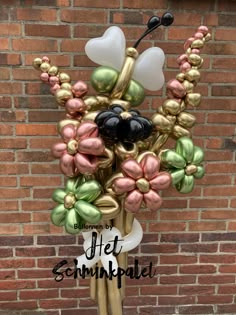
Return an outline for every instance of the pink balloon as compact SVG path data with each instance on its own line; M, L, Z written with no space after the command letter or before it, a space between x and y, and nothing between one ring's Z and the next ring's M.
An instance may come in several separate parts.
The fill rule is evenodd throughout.
M60 132L63 139L66 143L73 139L74 137L75 139L76 133L76 126L73 125L73 124L69 124L65 126L64 126L61 131L62 132Z
M126 193L135 189L136 185L135 181L131 178L124 177L124 178L121 177L114 180L113 185L114 190L117 194L121 194Z
M160 166L160 161L154 156L150 154L145 156L144 157L140 163L141 166L143 170L144 176L148 181L149 181L158 175Z
M191 64L188 62L183 62L185 63L181 64L180 69L183 73L185 73L189 70L191 69Z
M143 194L141 193L137 190L133 190L133 191L129 193L127 197L125 199L125 208L127 211L135 213L136 212L140 209L143 199Z
M55 84L59 84L59 78L56 76L50 76L49 81L50 85L54 86Z
M191 37L187 39L184 44L184 50L187 50L191 45L195 39L194 37Z
M45 55L42 59L43 63L44 62L50 63L50 59L46 56Z
M63 156L62 155L66 152L67 146L65 143L57 143L53 145L52 148L52 153L55 158L59 158Z
M55 94L58 89L60 89L60 85L58 84L56 84L50 88L51 93L54 94Z
M175 98L175 97L179 98L183 98L186 94L186 90L182 84L176 79L171 79L167 84L167 96L170 98Z
M200 50L196 48L193 48L191 51L191 53L195 54L199 54L200 52Z
M188 61L188 57L187 54L184 54L180 55L177 59L177 63L180 65L185 62Z
M152 189L156 191L165 189L169 188L169 187L171 183L171 177L169 173L167 172L160 172L159 174L150 181L150 185Z
M206 35L208 32L208 28L205 26L203 25L198 28L198 32L200 32L204 35Z
M78 173L78 171L76 171L74 160L74 156L66 153L62 155L60 162L60 166L61 170L65 175L69 177L73 177L77 175Z
M79 81L75 83L72 88L72 91L75 97L80 98L78 97L82 97L86 95L88 91L88 87L86 83L82 81Z
M196 38L194 39L203 39L204 36L202 32L199 32L195 33L194 37Z
M77 112L81 113L85 112L86 108L86 106L83 100L78 98L72 98L67 101L65 105L67 112L71 115L73 115L77 113Z
M102 139L98 138L90 138L82 139L78 144L78 151L83 154L86 154L98 156L103 154L104 152L104 145Z
M158 210L160 207L162 203L162 200L160 196L154 191L153 190L149 190L149 192L145 193L144 196L144 200L148 208L152 211Z
M94 122L90 121L87 121L80 124L77 130L77 137L81 139L81 140L85 138L93 137L97 137L98 135L98 128L96 124Z
M40 79L44 82L48 82L49 78L49 77L48 73L44 72L42 74L41 72Z
M142 177L143 176L143 172L141 167L136 161L132 159L127 159L129 160L125 160L121 165L121 168L124 173L128 176L136 180Z
M97 158L93 156L90 156L90 159L87 155L83 154L77 153L74 158L74 161L76 166L78 170L81 174L91 174L95 172L97 168Z

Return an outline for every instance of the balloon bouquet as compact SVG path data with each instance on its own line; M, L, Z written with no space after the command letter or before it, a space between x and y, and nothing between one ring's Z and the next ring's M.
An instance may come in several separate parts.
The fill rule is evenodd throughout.
M60 159L60 169L67 179L64 189L59 188L54 191L52 198L57 204L51 213L51 221L57 226L64 226L67 233L74 234L83 233L85 254L77 258L77 267L102 268L109 274L110 269L127 268L127 252L138 246L142 239L143 229L134 215L144 207L156 212L162 204L160 193L172 184L180 193L190 193L194 186L194 180L202 177L205 173L202 164L204 155L202 149L194 145L189 130L195 124L195 117L185 110L188 106L197 107L200 103L201 95L193 91L200 78L199 69L203 62L199 51L210 38L207 27L201 25L195 34L184 43L185 52L177 60L180 70L176 77L167 83L167 98L151 119L142 116L136 107L142 103L145 97L144 88L153 91L160 89L165 81L162 70L165 57L162 50L157 47L149 48L140 55L136 49L143 38L161 25L167 26L173 23L173 15L167 12L162 17L154 16L148 21L147 29L133 47L125 48L125 38L121 29L115 26L108 28L102 37L89 40L85 47L86 55L100 66L93 71L91 78L91 85L98 94L94 96L86 96L89 88L85 82L79 81L72 85L69 75L59 71L58 67L51 65L48 57L36 58L33 62L33 66L41 71L41 80L51 85L51 91L60 106L65 107L66 117L57 126L61 141L53 146L52 151L54 157ZM119 287L116 279L103 277L97 279L91 277L90 289L91 297L98 302L100 315L106 315L110 310L113 315L122 315L122 301L124 297L125 279L123 276ZM177 141L174 149L162 149L169 136ZM102 243L103 251L95 245L93 257L88 257L88 252L93 242ZM114 249L109 252L103 249L108 249L113 241ZM87 231L87 224L91 224L94 229ZM104 226L111 226L109 230Z

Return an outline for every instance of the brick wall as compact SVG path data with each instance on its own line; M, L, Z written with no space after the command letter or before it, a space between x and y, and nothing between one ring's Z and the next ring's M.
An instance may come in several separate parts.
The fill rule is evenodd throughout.
M54 204L51 200L52 191L64 183L57 162L50 155L50 147L58 138L55 125L63 116L64 112L58 107L47 86L40 83L39 74L30 66L35 57L49 56L52 62L71 75L73 80L88 80L94 65L85 55L84 46L88 38L100 36L109 25L120 25L125 33L129 45L144 31L144 26L150 16L170 10L175 16L175 23L168 29L159 29L142 43L140 50L156 44L165 50L167 58L165 71L166 81L174 77L178 71L176 57L183 53L183 41L192 35L200 24L207 24L214 38L203 49L204 64L200 83L197 89L204 96L200 108L193 111L197 118L197 124L193 130L195 143L203 147L206 153L206 176L200 180L191 194L184 196L173 190L166 191L164 204L158 213L142 212L137 216L146 231L141 246L130 255L130 263L136 256L143 266L151 261L156 265L158 276L151 279L128 280L123 314L236 314L236 286L235 282L236 264L236 193L235 182L236 164L235 160L236 86L236 63L235 59L236 45L236 1L224 0L174 0L94 0L1 0L0 19L0 216L0 267L0 315L54 315L97 314L96 306L89 298L88 280L68 278L59 283L55 283L51 270L56 263L63 259L71 260L82 252L80 238L64 234L61 228L57 228L50 223L49 214ZM150 115L165 99L165 89L153 95L149 94L141 108L146 115Z

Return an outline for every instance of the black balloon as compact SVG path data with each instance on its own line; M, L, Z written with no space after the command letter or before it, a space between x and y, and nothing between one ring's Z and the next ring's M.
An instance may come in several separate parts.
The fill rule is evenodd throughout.
M147 24L148 29L151 29L160 25L161 20L160 17L156 16L152 16L149 20Z
M140 115L139 111L135 110L126 111L119 105L113 105L109 110L101 111L96 117L95 122L98 126L100 135L106 140L106 139L113 143L118 142L126 143L131 142L131 143L148 138L152 131L152 124L150 120ZM122 115L125 111L126 115Z
M174 16L169 12L165 12L167 13L164 13L161 19L161 24L164 26L168 26L172 24L174 20Z

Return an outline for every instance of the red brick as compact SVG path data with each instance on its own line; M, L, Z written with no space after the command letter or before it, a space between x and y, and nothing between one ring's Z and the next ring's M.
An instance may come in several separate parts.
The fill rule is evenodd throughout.
M36 288L36 281L34 280L21 280L16 279L12 280L8 280L0 281L0 289L3 290L12 290L25 289L29 289Z
M168 231L184 231L186 227L186 224L181 222L175 223L168 223L163 222L159 223L150 223L149 226L149 231L151 232Z
M54 125L33 124L32 125L24 124L20 124L16 126L16 134L19 136L45 136L49 135L50 136L58 134Z
M40 24L36 23L38 24L26 24L25 27L25 34L28 36L38 36L42 37L42 33L44 36L45 37L70 37L70 30L69 26L63 25L50 25Z
M183 306L179 307L179 310L180 314L206 314L213 314L214 310L213 311L213 306L194 305L193 305L191 306Z
M187 265L185 266L180 266L180 273L187 274L196 274L215 273L216 269L216 267L212 265Z
M232 295L209 295L205 296L198 296L198 303L201 304L221 304L232 303L233 297Z
M2 38L1 36L0 41L0 49L3 50L8 50L9 48L9 39L7 38Z
M205 286L193 285L189 285L187 286L180 286L179 290L179 294L182 295L203 295L214 294L215 289L214 286Z
M23 248L16 248L16 252L15 250L16 256L29 257L41 257L54 256L55 254L55 248L49 247L33 247L29 248L25 247L26 248L21 247Z
M72 10L66 9L62 9L61 12L61 21L63 22L76 23L96 23L100 24L102 23L106 23L106 11L102 10L88 10L82 9L84 10L78 10L74 9Z
M195 303L194 298L193 296L178 296L174 297L164 296L160 296L158 299L159 306L160 305L178 305L193 304Z
M191 284L196 283L196 276L175 276L169 275L171 276L161 276L160 279L160 283L163 284Z
M193 220L198 218L198 212L196 211L168 211L164 210L166 211L161 211L160 214L161 220Z
M3 270L5 271L0 271L0 280L6 280L15 279L15 271L13 270Z
M31 52L37 51L46 52L57 51L57 41L55 40L49 39L51 40L33 39L35 40L24 38L26 39L22 39L20 38L18 39L12 39L12 46L15 52L16 51L33 51Z
M19 310L36 309L37 307L37 302L36 300L34 301L23 301L5 302L1 302L0 304L0 308L3 309L10 309Z
M13 301L17 299L16 292L0 292L0 301Z
M190 222L189 225L189 230L192 231L213 231L222 230L226 230L226 222L219 222L210 221L206 222Z
M173 264L192 264L197 262L197 256L177 255L170 255L172 256L166 255L167 256L161 255L160 258L160 264L164 264L168 265Z
M77 300L69 299L63 299L59 298L61 299L45 300L41 299L40 302L40 307L44 309L58 309L70 307L76 307L77 305Z
M3 223L17 223L30 222L31 220L31 215L28 213L9 213L7 214L0 214L0 222Z
M58 294L59 294L58 290L53 290L55 289L50 290L46 289L48 290L24 290L21 292L20 293L20 299L23 300L28 300L33 299L35 300L40 299L44 299L46 298L51 299L58 298Z
M24 258L26 259L16 259L12 260L8 259L9 260L2 260L1 265L1 267L5 269L6 268L11 268L9 269L16 268L30 268L35 267L35 261L32 259L28 259Z
M228 255L222 254L224 255L201 255L200 258L200 263L220 263L218 264L227 263L234 263L235 261L235 255Z
M92 0L75 0L74 5L75 7L79 6L77 7L94 8L104 8L104 2L103 0L99 0L95 2ZM109 8L119 8L120 6L119 0L111 0L109 3Z
M40 21L51 22L56 21L56 13L57 13L55 9L49 9L29 8L16 8L14 13L17 20L34 21Z
M200 275L198 278L199 285L200 284L212 284L212 283L216 284L233 283L235 282L235 276L215 275Z

